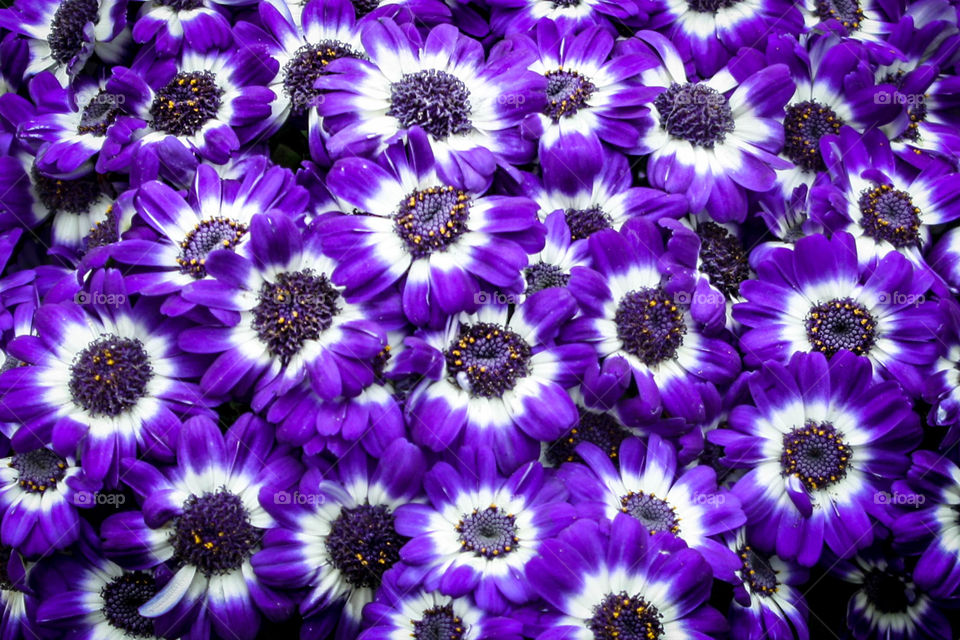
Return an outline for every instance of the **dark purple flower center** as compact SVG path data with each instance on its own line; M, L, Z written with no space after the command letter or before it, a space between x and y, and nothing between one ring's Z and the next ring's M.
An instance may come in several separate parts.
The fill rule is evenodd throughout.
M563 117L568 117L575 114L584 107L597 88L589 79L577 72L560 68L546 73L547 85L546 93L547 103L544 113L557 122Z
M154 0L155 3L161 6L169 7L177 11L184 11L197 9L203 6L203 0Z
M833 300L813 306L805 320L807 336L812 348L831 357L842 349L846 349L858 355L866 355L874 344L876 338L875 319L865 307L849 298Z
M441 606L436 606L423 611L421 619L412 622L414 632L410 634L413 640L463 640L465 629L462 618L454 612L452 603Z
M154 129L175 136L191 136L200 131L204 124L216 116L220 108L224 91L217 83L215 75L209 71L179 72L165 87L157 92L150 109Z
M701 271L708 276L712 284L729 298L739 296L740 284L752 276L746 253L738 238L723 227L713 222L699 223L697 231L701 239L701 245L699 254Z
M47 489L52 488L64 477L67 466L66 460L45 447L28 452L15 454L8 465L17 471L17 480L20 487L24 490L31 493L44 493Z
M514 388L517 382L529 373L531 346L516 333L496 324L482 323L461 326L459 337L448 348L445 354L448 373L459 386L469 389L474 396L497 397Z
M528 267L524 270L524 275L526 283L526 294L532 294L545 289L560 287L565 287L569 281L570 275L564 272L560 267L540 261L535 264Z
M209 253L216 249L234 249L248 231L247 226L234 220L220 217L201 221L188 233L180 244L181 252L177 259L181 273L189 274L196 279L200 279L206 276L205 262Z
M138 401L146 395L148 383L154 375L149 357L140 339L124 338L111 334L104 334L84 348L75 358L72 365L69 386L74 402L93 416L116 416L136 405Z
M564 436L551 443L544 454L546 458L552 465L558 465L564 462L582 461L575 451L576 447L582 442L589 442L595 444L612 459L617 459L621 442L631 435L610 413L597 413L579 407L579 423Z
M284 90L290 98L293 112L299 114L315 106L317 97L323 92L315 87L316 80L327 73L326 67L332 61L343 58L360 58L361 54L342 42L330 40L325 40L315 44L307 44L301 47L284 67Z
M98 201L102 192L97 177L90 176L72 180L63 180L46 176L33 167L31 173L34 188L40 201L46 209L53 213L65 212L75 214L86 214L92 205Z
M854 31L859 28L864 17L864 13L861 8L859 0L817 0L816 5L817 15L823 20L829 20L833 19L838 21L845 27Z
M99 0L62 0L53 17L48 38L52 59L61 64L66 64L80 52L84 43L84 27L89 23L96 24L99 20Z
M440 70L430 69L407 74L391 85L391 105L386 114L395 117L404 129L418 125L436 139L444 139L452 135L464 133L472 129L471 116L470 94L465 84L459 78Z
M463 552L472 552L478 557L494 558L511 552L516 547L519 540L514 515L507 513L499 507L493 505L482 510L474 509L472 513L464 515L456 527Z
M899 248L918 245L920 241L921 211L915 206L909 193L894 189L890 184L884 184L862 191L858 203L861 215L859 222L866 235L878 241L885 241Z
M906 576L892 571L876 568L869 571L865 576L863 589L870 603L879 611L885 613L904 613L915 600L915 595L908 585Z
M96 248L111 245L119 240L119 221L116 209L112 204L107 208L105 219L97 222L93 225L83 241L84 253L88 252Z
M715 13L721 9L730 7L738 3L740 0L687 0L688 7L692 11L702 13Z
M713 148L715 144L723 142L726 135L734 130L735 124L730 106L725 96L706 84L698 83L673 84L654 99L654 105L659 113L660 127L672 136L705 148Z
M822 171L826 169L820 150L820 140L823 135L837 135L844 123L831 108L814 101L806 101L787 107L784 123L785 135L784 155L805 171Z
M318 274L309 269L277 274L274 282L264 282L259 293L259 301L253 312L253 328L272 355L281 359L285 364L300 351L306 341L318 339L322 333L330 327L341 309L340 304L341 293L330 281L326 274Z
M333 563L349 584L356 588L378 588L384 573L399 560L399 550L407 540L395 531L394 516L388 506L364 504L350 508L343 508L337 518L332 524L330 533L326 537L325 545Z
M768 560L760 555L747 544L737 552L741 560L740 576L744 583L750 586L752 593L763 596L768 596L776 592L779 586L776 573L770 566Z
M687 330L683 312L666 293L661 287L633 291L625 295L619 305L614 318L617 328L617 334L623 345L623 349L649 366L674 358Z
M845 477L852 454L850 447L844 442L842 434L836 431L832 424L808 422L804 426L795 428L783 437L781 460L782 474L796 476L809 491L817 490L835 483Z
M241 567L245 560L251 556L260 540L261 534L250 522L249 515L241 499L222 488L215 493L207 492L200 496L191 495L184 504L182 514L176 519L170 542L174 550L174 560L179 563L193 565L206 576L227 574Z
M451 186L440 186L415 191L399 204L398 211L394 217L397 232L407 246L409 252L416 258L424 257L432 253L445 250L467 231L467 220L469 216L470 198L466 193Z
M703 450L698 458L699 464L711 467L716 473L718 485L722 485L734 470L726 465L722 460L725 456L725 451L723 447L712 442L705 441Z
M895 140L897 142L919 142L920 136L919 126L924 122L927 116L927 108L925 102L922 100L908 106L907 111L909 118L909 123L906 128Z
M360 18L367 15L379 7L380 0L352 0L352 4L355 9L356 17Z
M636 492L631 491L620 498L621 511L632 516L643 524L652 533L663 532L667 531L676 534L680 531L679 522L674 507L664 500L652 494L647 494L642 491Z
M106 135L107 130L115 121L120 112L121 97L106 92L102 89L84 108L81 114L80 123L78 127L78 134L90 134L100 137Z
M155 596L158 590L154 580L148 573L138 571L125 573L115 578L103 587L100 594L103 602L102 612L111 626L122 631L125 636L140 638L155 638L153 620L140 615L139 608Z
M587 209L567 209L564 213L565 220L571 232L571 240L584 239L599 231L612 228L613 224L613 219L598 206L595 206Z
M593 634L594 640L658 640L663 636L664 628L661 621L662 615L657 608L639 594L628 595L625 591L617 594L609 594L593 608L593 615L587 622L587 627Z

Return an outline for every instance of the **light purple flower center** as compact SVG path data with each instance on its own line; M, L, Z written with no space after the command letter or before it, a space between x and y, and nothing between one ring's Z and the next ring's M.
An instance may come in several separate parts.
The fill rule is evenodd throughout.
M831 108L814 101L805 101L787 107L784 122L785 136L784 155L805 171L812 172L822 171L826 169L820 150L820 138L825 135L836 135L845 123Z
M482 510L475 509L472 513L464 515L456 527L463 552L472 552L478 557L492 558L507 554L515 549L519 541L514 515L506 513L503 509L493 505Z
M155 638L153 620L140 615L139 608L155 596L158 590L153 578L146 572L126 572L115 578L103 587L100 594L103 604L101 610L109 625L122 631L124 635L137 638Z
M215 493L207 492L200 496L191 495L184 504L182 514L176 519L170 541L176 562L193 565L206 576L227 574L241 567L245 560L251 556L260 540L261 534L250 522L249 515L241 499L222 487Z
M545 263L541 261L524 269L524 275L526 283L526 294L532 294L542 290L557 287L565 287L569 281L570 275L566 273L559 267L555 265Z
M618 336L623 345L623 349L648 366L675 358L687 330L682 311L661 287L642 289L625 294L619 305L614 318Z
M859 28L864 17L864 13L861 8L859 0L817 0L816 5L817 14L823 20L827 20L834 19L838 21L845 27L849 29L855 30Z
M544 113L557 122L563 117L570 117L586 105L588 100L597 88L591 81L581 74L575 71L561 69L546 72L547 86L546 92L547 102Z
M205 262L209 253L216 249L228 249L233 250L246 234L248 230L247 226L234 220L220 217L201 221L186 236L180 244L181 252L177 259L181 272L190 275L196 279L200 279L206 276Z
M883 184L863 191L858 201L861 217L859 223L866 235L878 241L886 241L899 249L920 244L921 210L915 206L909 193L895 189L890 184Z
M138 401L146 395L148 383L154 375L148 354L139 339L123 338L110 334L104 334L91 343L76 356L71 367L70 391L75 403L93 416L116 416L136 405Z
M659 115L660 127L672 136L705 148L711 148L724 141L726 134L734 130L735 124L730 106L726 97L715 89L703 83L690 83L682 84L674 83L655 98L654 104Z
M473 127L470 118L471 112L470 93L466 86L459 78L441 70L430 69L407 74L391 85L391 105L386 114L395 117L404 129L417 125L438 140L470 131Z
M741 567L739 571L741 579L749 586L752 593L765 597L774 594L778 589L779 585L776 572L771 568L768 561L749 546L745 544L738 552L741 562Z
M71 61L82 49L84 42L84 26L89 23L96 24L99 20L99 0L62 0L53 17L48 38L52 59L61 64L65 64Z
M631 595L625 592L609 594L593 608L593 615L587 622L587 627L593 634L594 640L659 640L663 635L662 615L656 607L639 594Z
M46 448L41 448L28 452L15 454L8 465L17 471L17 482L23 491L42 494L48 489L54 487L64 477L67 466L65 459Z
M805 320L807 335L812 348L831 357L844 348L858 355L868 354L875 341L875 319L865 307L849 298L833 300L813 306Z
M410 636L415 640L463 640L465 629L462 619L454 612L452 603L441 606L436 606L424 611L420 619L412 622L413 626L413 632Z
M666 501L653 495L641 491L635 492L631 491L620 498L620 511L629 514L642 523L645 528L649 530L651 534L666 531L676 534L680 532L679 521L676 514L675 508Z
M782 475L792 475L798 478L810 492L833 484L844 478L850 465L852 451L832 424L807 422L804 426L795 428L783 437L781 459Z
M337 518L332 524L330 533L326 536L325 545L334 565L348 583L355 588L378 588L384 573L399 560L399 550L407 540L395 531L394 516L388 506L364 504L350 508L344 507Z
M461 326L459 337L450 345L445 354L448 374L456 384L468 387L473 396L499 397L515 387L517 381L529 374L530 345L516 333L492 322Z
M415 191L399 204L398 211L394 218L396 224L395 230L404 242L409 252L416 258L425 257L435 252L445 250L468 230L467 225L471 201L466 193L451 186L439 186Z
M612 218L598 205L587 209L567 209L564 213L565 220L571 232L571 240L585 239L599 231L612 228L613 224Z
M157 91L149 112L153 119L152 125L154 129L175 136L191 136L200 131L204 124L216 116L220 108L224 91L217 83L215 75L208 71L179 72L166 86Z

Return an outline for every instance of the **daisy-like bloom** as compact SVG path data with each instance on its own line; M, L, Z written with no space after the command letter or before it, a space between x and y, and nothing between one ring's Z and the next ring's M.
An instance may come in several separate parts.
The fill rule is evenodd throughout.
M94 55L107 64L118 64L124 54L130 36L125 32L127 0L17 0L10 9L0 9L0 26L27 39L29 50L29 62L25 70L25 76L29 77L46 70L54 72L61 83L72 80Z
M679 539L669 534L649 535L642 524L628 514L619 514L606 531L592 520L581 519L541 546L540 555L527 564L528 579L539 594L556 612L546 612L538 639L614 640L634 637L646 640L706 640L727 630L723 616L707 605L711 582L711 568L696 551L685 547Z
M185 288L181 294L190 302L219 312L227 326L194 327L180 333L180 346L189 352L219 354L201 378L201 389L214 395L242 394L255 383L253 403L258 406L287 393L306 391L299 383L309 381L311 391L326 399L356 395L373 381L372 361L385 344L385 329L376 321L391 300L359 305L330 279L337 264L320 250L318 235L312 231L302 232L288 216L259 214L250 221L250 256L223 249L209 253L205 268L214 279L198 280Z
M916 268L926 269L923 255L930 245L930 226L951 222L960 217L960 176L941 163L931 163L923 170L906 172L899 166L887 137L879 130L874 129L861 136L849 127L843 127L837 136L831 135L823 138L823 149L830 178L818 180L811 192L811 216L831 232L846 231L855 237L858 260L867 263L894 251L902 252Z
M568 287L580 305L581 314L564 329L561 337L564 342L585 342L593 345L602 359L622 357L629 363L639 390L636 411L653 418L663 406L671 415L696 423L707 418L701 387L730 382L740 370L740 358L734 349L722 340L704 335L701 326L692 319L689 303L693 291L669 279L659 271L664 249L659 229L647 219L633 219L625 224L620 233L609 230L597 232L588 240L594 269L579 267L573 270Z
M393 640L399 638L417 640L451 639L460 640L521 640L522 623L516 616L506 617L494 617L475 606L468 597L456 598L420 589L402 589L396 584L395 572L385 575L383 585L377 593L375 600L364 608L364 625L366 629L358 636L358 640Z
M134 41L141 44L152 42L159 54L166 56L177 55L184 43L193 50L202 52L211 49L228 47L233 42L228 11L223 5L236 4L228 1L222 2L215 0L147 0L140 8L133 26L132 35Z
M0 460L0 511L3 523L0 533L0 543L16 548L27 557L41 556L53 550L67 547L77 541L79 530L79 518L75 508L77 493L70 480L81 472L73 456L63 457L45 446L28 451L14 452Z
M639 72L657 64L658 60L635 47L615 46L615 36L599 27L590 27L578 33L562 33L555 22L541 20L537 25L534 40L526 40L533 56L528 68L542 77L542 108L525 116L520 129L524 137L540 141L538 157L544 165L551 165L555 181L562 179L577 185L589 183L591 175L600 175L608 155L604 151L603 142L625 151L634 149L640 139L637 117L648 112L643 104L653 99L658 91L641 86L638 81ZM619 179L623 163L610 168L615 179Z
M418 498L422 490L421 481L426 463L420 449L400 438L385 449L380 464L359 449L354 449L338 460L336 468L327 475L316 469L308 470L295 493L280 492L262 497L265 508L276 517L281 526L268 532L264 538L263 548L251 559L256 574L265 584L279 588L307 589L307 596L300 602L299 611L309 625L331 615L338 626L336 637L340 640L357 638L363 607L373 600L385 574L400 560L400 549L408 539L399 533L395 524L398 508Z
M277 525L258 500L262 490L267 495L290 487L302 471L299 464L284 448L274 448L272 427L252 414L244 414L224 433L207 417L194 417L184 423L177 445L177 465L159 470L141 460L125 461L124 479L141 501L141 510L118 513L105 519L101 531L106 555L125 568L136 571L153 571L160 589L137 610L142 617L153 619L160 634L169 637L209 637L211 629L220 636L249 640L257 636L262 614L273 621L284 619L294 606L285 596L263 584L253 571L250 559L259 548L265 531Z
M843 37L863 42L867 47L873 57L886 64L902 54L887 42L888 36L892 33L903 14L904 3L887 3L880 0L803 0L802 6L804 21L808 31L816 31L823 27Z
M540 252L529 256L529 265L523 269L524 295L531 295L541 290L556 287L566 287L573 267L589 265L589 255L587 242L575 242L564 211L557 210L545 216L543 223L547 230L544 247Z
M424 378L407 397L405 408L413 441L435 451L441 451L451 446L462 435L464 445L476 448L492 447L502 472L510 473L522 464L539 458L540 442L557 439L577 422L577 411L566 389L577 383L584 368L595 359L592 349L582 344L554 345L553 341L561 325L575 313L576 305L569 293L559 288L550 288L528 297L509 314L508 307L497 304L486 304L475 314L462 314L450 318L443 329L426 331L406 341L407 347L398 363L398 371L412 371L424 374Z
M889 480L907 469L909 452L919 444L921 433L918 417L911 411L911 403L894 381L871 382L873 375L869 361L843 350L829 360L821 353L796 353L786 366L771 362L747 381L754 402L733 408L728 427L710 432L709 441L724 447L725 461L732 466L751 469L733 488L751 524L747 532L759 548L810 567L819 560L824 543L839 557L849 557L872 542L871 515L883 519L887 506L875 496L889 485Z
M730 582L734 582L734 572L738 565L736 557L717 537L745 524L746 519L738 499L725 490L717 488L715 471L704 465L678 473L677 456L673 445L656 434L651 434L646 442L636 437L626 438L619 447L619 468L614 465L609 454L591 443L578 444L577 452L587 465L569 464L562 467L560 473L581 515L600 522L612 521L621 513L631 515L652 535L667 532L683 540L687 546L698 551L713 569L715 577Z
M213 49L202 53L186 46L177 59L158 58L154 49L143 49L130 67L114 67L106 88L111 94L123 96L122 107L138 123L129 127L134 130L129 143L116 136L121 147L105 164L108 170L121 171L143 162L139 154L148 149L157 154L162 169L168 164L178 169L189 163L195 164L194 155L218 164L226 163L234 151L250 138L248 128L269 116L273 92L266 86L277 70L277 62L258 49L243 47L232 50Z
M491 28L496 35L515 34L527 34L540 23L547 21L555 24L559 33L576 33L597 26L612 34L616 33L618 26L626 22L645 21L646 15L636 1L617 2L610 0L489 0L488 4L492 10L490 18Z
M937 327L941 321L936 303L925 298L935 278L928 271L915 269L899 252L892 252L870 266L859 265L854 236L839 231L829 240L821 234L800 238L792 249L774 249L767 261L756 265L757 278L741 282L741 293L746 300L733 306L733 317L748 328L739 341L747 364L753 366L766 361L784 362L795 352L821 352L830 358L842 349L871 360L875 376L896 379L912 394L920 395L925 375L937 356Z
M905 505L906 511L895 520L891 527L897 544L922 553L914 570L914 580L919 588L935 597L952 598L960 594L960 466L946 457L930 451L915 451L912 457L912 465L904 480L894 484L893 496Z
M684 60L692 60L698 76L709 77L719 71L741 47L762 47L769 33L798 33L802 30L803 18L799 10L789 0L656 0L647 28L660 31L673 43Z
M847 607L847 625L856 640L941 640L952 636L950 623L935 601L915 584L916 569L911 572L904 567L904 558L868 549L849 562L840 562L832 572L844 580L858 586Z
M692 211L706 210L718 221L743 221L747 212L747 192L765 192L775 185L775 170L790 167L788 162L776 156L783 146L783 108L794 90L788 67L781 64L766 65L745 50L708 80L693 82L688 80L682 59L673 44L658 32L641 31L633 42L659 59L659 64L641 73L641 84L662 89L652 101L653 109L643 117L643 132L635 154L649 154L647 172L651 185L669 192L686 194Z
M931 405L927 418L928 424L949 428L941 444L943 448L949 447L960 439L960 307L952 299L944 299L939 303L944 324L937 334L941 336L939 357L933 367L933 372L926 380L923 395L924 400Z
M155 306L141 300L131 307L120 273L114 270L102 270L92 275L87 289L76 294L75 301L42 305L33 318L36 335L19 335L6 347L9 354L31 366L20 366L0 374L0 419L23 422L12 440L17 451L31 451L52 441L54 451L61 456L73 456L79 450L82 469L93 483L104 479L109 486L117 486L120 459L141 452L160 458L171 455L169 443L181 424L176 413L204 411L205 402L193 383L185 381L199 373L196 359L179 351L175 340L183 324L160 317Z
M597 166L589 170L571 172L572 165L566 164L565 147L561 147L559 154L541 157L542 179L524 173L524 192L540 206L541 221L554 212L562 212L573 243L580 246L578 251L586 251L585 240L598 231L605 229L619 230L627 220L636 217L658 218L663 217L678 217L687 211L687 200L683 195L665 193L658 189L633 186L633 173L625 156L603 148L598 148Z
M271 165L266 157L259 156L244 165L244 176L239 180L222 179L210 165L199 165L189 191L184 196L160 181L147 182L137 191L134 202L137 216L156 232L156 239L131 237L112 247L111 255L120 263L138 267L137 272L125 276L128 290L150 296L167 296L161 311L176 316L193 306L176 293L191 283L208 277L205 266L210 251L226 249L250 257L250 225L254 215L265 212L294 217L301 215L307 199L306 189L296 186L292 171Z
M414 324L441 324L448 315L476 308L482 287L493 287L505 295L521 293L524 281L521 271L528 263L528 255L543 248L545 231L537 217L537 204L526 197L485 196L459 180L447 180L436 163L426 134L416 129L409 134L409 144L395 143L376 161L352 157L337 161L327 177L327 187L345 210L354 209L354 215L329 215L318 225L325 251L341 262L334 278L347 284L362 300L377 295L405 276L401 286L403 312Z
M412 129L421 128L426 132L443 182L459 184L472 191L486 190L498 165L521 164L532 159L532 145L520 138L518 124L524 115L542 105L542 80L525 68L529 56L518 47L485 61L482 44L463 35L452 25L436 25L422 41L416 30L405 30L389 19L367 23L361 37L363 50L371 59L341 58L329 64L331 73L318 79L316 87L328 91L318 109L332 135L326 145L333 158L351 154L378 153L395 140L407 138Z
M38 603L36 595L28 585L28 570L23 559L18 552L0 543L0 639L7 640L33 639L41 637L35 621L35 610Z
M575 520L574 509L566 502L567 490L537 462L528 463L506 478L499 475L494 452L490 448L476 449L464 447L454 455L456 468L447 462L438 462L424 478L424 485L430 504L407 504L397 510L396 530L411 539L399 552L406 567L397 582L403 586L423 585L429 591L437 590L446 595L462 597L470 593L480 608L491 613L505 615L514 607L525 604L536 597L524 572L528 562L536 556L542 544Z
M748 544L745 529L741 528L732 536L728 537L727 544L736 554L740 562L734 587L735 598L731 605L728 616L733 637L744 640L806 640L810 637L807 622L807 607L802 594L797 588L807 580L808 572L786 562L775 556L766 557Z

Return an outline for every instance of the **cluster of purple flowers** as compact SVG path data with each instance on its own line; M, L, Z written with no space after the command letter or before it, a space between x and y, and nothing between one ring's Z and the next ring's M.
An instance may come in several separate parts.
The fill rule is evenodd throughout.
M859 640L943 640L960 632L949 609L960 604L960 75L958 4L943 0L14 0L0 14L0 640L299 637L303 640L807 640L832 634Z

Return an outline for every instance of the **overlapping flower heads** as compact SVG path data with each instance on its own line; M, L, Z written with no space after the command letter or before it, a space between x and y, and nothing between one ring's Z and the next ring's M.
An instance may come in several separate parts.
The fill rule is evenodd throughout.
M362 640L809 640L942 640L960 633L951 612L960 597L960 34L956 2L938 0L4 0L0 20L0 639L126 638Z

